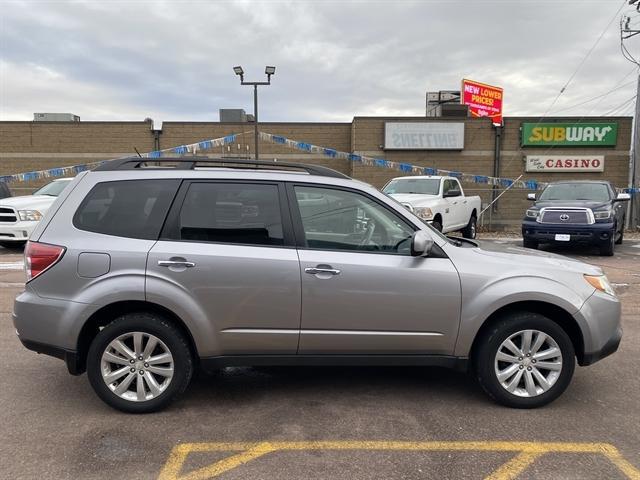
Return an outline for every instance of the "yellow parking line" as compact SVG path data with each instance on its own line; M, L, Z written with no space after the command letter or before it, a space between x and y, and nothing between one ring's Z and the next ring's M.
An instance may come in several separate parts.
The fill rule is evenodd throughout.
M518 454L496 470L487 478L491 480L507 480L515 478L540 456L549 453L593 453L605 455L625 476L632 480L640 480L640 471L625 459L614 446L604 443L521 442L415 442L393 441L318 441L284 442L274 442L246 443L240 442L194 443L178 444L172 451L159 476L159 480L207 480L269 453L280 451L326 450L375 450L398 451L468 451L513 452ZM240 452L210 465L183 475L180 473L188 454L198 452L221 452Z
M543 453L526 451L520 453L509 461L501 466L487 477L485 480L514 480Z

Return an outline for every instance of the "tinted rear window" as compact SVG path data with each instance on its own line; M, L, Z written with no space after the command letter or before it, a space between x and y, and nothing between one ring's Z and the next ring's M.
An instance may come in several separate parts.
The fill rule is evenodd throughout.
M95 185L80 205L74 216L73 224L79 229L92 232L123 237L154 240L158 238L161 229L168 210L178 188L180 180L162 179L160 180L134 180L105 182Z

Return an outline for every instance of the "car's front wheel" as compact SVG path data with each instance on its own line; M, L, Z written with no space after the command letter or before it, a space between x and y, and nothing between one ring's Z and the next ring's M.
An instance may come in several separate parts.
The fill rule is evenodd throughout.
M565 331L557 324L548 318L536 313L523 312L509 315L494 325L480 338L475 359L475 367L478 380L483 389L497 402L510 407L519 408L534 408L546 405L562 394L569 384L575 368L575 354L572 342Z
M107 404L119 410L132 413L145 413L159 410L165 407L186 389L193 373L193 361L190 349L184 336L172 323L160 316L148 313L132 313L117 318L101 330L90 345L87 360L87 372L91 385L99 397Z

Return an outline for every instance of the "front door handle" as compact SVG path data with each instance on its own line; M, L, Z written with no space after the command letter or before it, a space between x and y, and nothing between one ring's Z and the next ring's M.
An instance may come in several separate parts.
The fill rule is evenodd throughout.
M158 266L169 267L175 266L191 268L191 267L195 267L195 263L193 262L186 261L180 260L182 261L170 260L162 260L158 261Z
M325 273L333 275L339 275L341 272L341 270L330 268L323 268L319 266L317 267L305 268L305 273L314 275L317 274Z

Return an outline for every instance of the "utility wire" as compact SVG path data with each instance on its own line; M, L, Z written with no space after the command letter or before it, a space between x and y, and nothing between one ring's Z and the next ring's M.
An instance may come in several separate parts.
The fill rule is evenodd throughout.
M626 4L628 0L623 0L620 6L614 15L602 31L592 46L583 58L564 85L560 90L555 98L551 104L542 116L541 119L546 117L546 116L553 107L562 94L563 94L578 72L595 49L600 42L604 35L618 15L622 10Z
M602 115L603 116L608 116L621 109L625 107L628 107L629 103L634 101L635 100L637 95L634 95L634 96L626 100L621 104L615 107Z
M605 93L602 94L581 102L568 107L563 108L554 112L557 113L567 111L591 102L605 97L616 91L629 86L638 83L634 80L614 88ZM626 78L637 69L635 69L625 76Z

